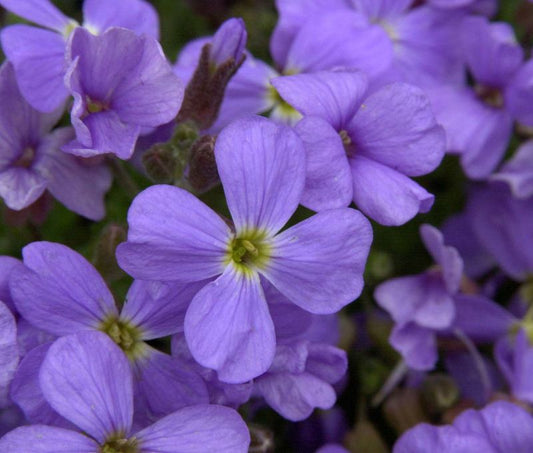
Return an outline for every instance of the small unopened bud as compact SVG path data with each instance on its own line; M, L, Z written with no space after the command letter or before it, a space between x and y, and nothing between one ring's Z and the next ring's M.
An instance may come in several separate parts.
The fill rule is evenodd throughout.
M267 453L274 452L274 439L273 434L270 430L263 426L253 424L248 426L250 433L251 438L251 442L249 448L248 453Z
M206 135L197 140L193 145L191 149L187 178L191 187L197 192L202 193L213 187L220 182L214 152L215 136Z
M149 178L156 183L172 183L175 179L177 174L179 173L177 160L175 156L174 147L172 144L164 143L157 143L150 148L142 157L142 161Z
M231 18L221 25L213 37L211 51L210 55L212 63L219 66L231 59L238 62L242 59L247 39L247 34L244 22L241 18Z
M398 434L399 434L422 422L430 422L424 411L421 402L418 390L414 388L403 388L394 391L384 404L384 414L389 424L393 426Z
M150 148L142 157L142 162L149 177L156 183L164 183L173 184L182 178L184 170L188 162L191 150L191 147L198 137L198 130L193 124L186 122L178 125L171 140L167 143L157 143Z
M435 374L427 377L424 381L421 388L421 393L423 405L430 416L439 416L448 409L455 405L459 399L460 393L456 384L452 378L443 374Z
M243 62L245 57L244 52L247 36L243 21L239 19L230 19L223 24L215 35L210 43L205 44L202 49L197 67L186 89L181 109L178 115L178 121L190 120L196 123L202 131L208 128L216 121L224 95L227 84Z
M124 271L118 266L115 256L115 252L118 245L126 240L127 235L125 227L119 224L111 223L106 226L102 231L98 240L94 254L93 262L95 266L108 283L118 280L125 275Z

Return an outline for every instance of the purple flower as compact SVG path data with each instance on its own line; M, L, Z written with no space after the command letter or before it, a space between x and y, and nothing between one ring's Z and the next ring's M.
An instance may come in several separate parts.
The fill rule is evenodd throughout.
M112 153L123 159L130 158L142 127L155 127L171 121L177 114L183 98L183 85L173 73L157 41L146 35L138 36L131 31L119 28L111 28L101 35L95 36L83 28L78 28L72 33L67 52L69 67L65 80L68 88L74 97L74 102L71 113L71 119L76 132L76 140L63 147L64 151L83 156L91 156L107 153Z
M464 334L486 341L501 337L514 321L514 317L493 302L479 295L467 295L459 292L463 268L463 262L456 249L445 245L441 233L435 228L424 224L420 231L424 244L438 266L418 275L393 279L380 284L373 293L378 304L388 312L396 323L389 340L393 347L398 350L410 367L417 370L432 370L438 360L436 334L449 335L453 329L458 329ZM481 311L486 315L483 319L477 316Z
M429 173L438 166L444 155L445 136L441 127L437 125L428 99L421 90L413 86L401 83L391 84L368 96L366 76L359 72L320 72L313 74L305 74L275 78L272 82L282 97L305 116L295 128L306 145L307 157L307 172L302 204L314 210L329 209L348 205L353 200L362 212L384 225L399 225L408 221L419 212L427 212L432 206L434 197L409 178Z
M520 407L511 403L500 401L491 404L479 411L469 409L456 418L452 425L438 427L425 424L420 424L406 432L395 445L393 451L395 453L421 453L431 451L442 453L480 453L487 452L502 453L510 451L524 453L528 452L533 444L533 419L530 414Z
M0 102L2 106L0 113L0 186L0 195L10 209L19 210L27 207L34 202L47 190L66 206L75 212L93 220L100 220L105 214L104 196L111 184L111 174L103 164L89 165L78 158L66 154L59 149L74 137L73 128L62 128L51 131L63 112L59 110L46 114L33 109L24 99L18 90L12 65L6 62L0 69Z
M218 136L215 148L217 166L234 224L234 231L214 212L186 191L175 187L161 185L148 188L134 200L128 214L128 241L117 248L117 256L120 266L132 275L145 280L169 280L191 282L217 277L213 282L206 285L192 300L185 317L185 334L193 357L203 366L216 369L221 380L232 383L244 382L265 372L271 365L275 351L274 328L259 277L263 276L291 301L305 310L322 314L336 312L359 295L363 285L362 275L372 236L370 224L359 212L347 208L325 211L279 233L298 206L304 183L305 157L302 142L291 129L260 117L253 117L233 122Z
M109 290L93 266L80 255L63 245L46 242L35 242L23 248L24 266L12 272L10 284L13 299L20 314L36 327L55 335L60 336L88 330L98 330L104 332L118 344L128 358L135 377L135 397L141 424L146 422L146 418L161 416L186 405L207 401L207 392L199 376L177 360L151 347L144 341L169 335L182 330L185 308L202 284L177 285L143 282L134 282L128 293L126 302L119 314ZM28 393L20 393L18 401L26 398Z
M342 0L328 1L304 0L296 3L291 0L278 0L276 4L281 16L271 39L271 51L276 61L284 61L290 49L303 29L314 27L315 36L322 38L322 34L315 31L321 28L312 24L315 17L349 17L352 23L357 23L374 42L380 45L366 48L374 52L374 58L380 60L382 65L369 72L372 80L378 86L386 82L400 81L412 83L421 86L430 86L446 82L456 82L462 79L463 64L460 57L456 29L457 23L461 16L426 6L411 8L415 0L354 0L347 2ZM341 66L358 68L368 72L367 67L353 64L344 64ZM311 42L321 42L317 39L311 38Z
M284 43L276 43L274 34L271 48L276 70L249 55L228 85L217 123L212 127L216 132L235 119L257 113L268 113L272 119L291 124L300 120L300 114L280 98L270 81L281 74L309 73L341 67L353 67L374 75L382 71L388 66L392 52L392 46L388 39L381 31L369 26L366 20L354 11L334 11L329 14L312 14L314 8L312 4L306 20L297 19L301 27ZM189 44L181 53L175 67L175 71L186 80L194 70L200 50L205 41L201 40Z
M133 396L132 373L127 359L119 348L105 335L99 332L85 332L59 339L50 348L41 367L39 378L41 389L48 403L60 414L82 432L44 425L25 426L15 429L0 439L0 449L14 453L27 452L30 445L32 451L47 453L63 451L112 451L123 450L139 452L198 452L212 449L225 452L246 452L250 441L246 425L234 410L220 406L200 405L192 406L176 411L144 429L137 432L132 431L133 409Z
M459 86L445 86L432 90L428 93L431 97L437 119L446 129L448 142L446 147L450 152L460 154L462 167L470 178L479 179L486 178L494 170L501 160L508 146L515 120L527 125L533 125L533 117L530 106L533 101L533 90L531 86L533 75L533 61L523 62L524 52L520 45L516 42L512 28L506 23L490 23L483 17L470 17L464 21L462 29L463 47L469 70L476 82L473 89L463 84Z
M65 57L66 43L72 30L79 26L73 19L67 17L48 0L0 0L0 5L29 21L36 23L47 29L42 29L27 25L15 25L4 28L1 34L2 47L8 59L13 63L19 88L27 101L39 111L52 112L63 104L69 94L63 81L66 70ZM83 6L84 21L83 27L98 35L113 26L128 28L139 34L145 33L157 39L159 26L157 13L151 5L143 0L85 0Z

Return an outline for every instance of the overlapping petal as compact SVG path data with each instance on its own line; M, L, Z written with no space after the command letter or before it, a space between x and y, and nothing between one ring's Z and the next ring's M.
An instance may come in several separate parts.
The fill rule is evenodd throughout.
M25 268L14 270L10 286L14 301L20 313L35 326L58 335L64 335L83 330L93 329L108 316L116 316L117 312L113 297L102 278L90 263L76 252L61 244L42 241L32 243L23 249Z
M108 336L100 332L86 332L64 337L56 341L50 348L41 368L40 375L41 388L46 399L56 411L90 435L102 444L108 436L119 433L128 434L131 427L133 412L133 395L132 376L129 363L125 355Z
M185 333L188 345L195 360L203 366L217 370L219 379L229 383L243 383L265 372L272 362L275 351L275 336L274 327L257 274L244 274L229 265L221 277L204 287L193 299L185 317Z

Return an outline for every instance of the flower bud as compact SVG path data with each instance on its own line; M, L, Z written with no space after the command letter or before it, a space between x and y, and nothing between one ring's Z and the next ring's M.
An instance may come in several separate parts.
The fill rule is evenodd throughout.
M248 453L270 453L274 451L274 442L273 433L269 430L263 426L253 424L248 426L250 431L251 441Z
M421 388L423 405L431 416L438 416L454 405L458 401L460 394L458 387L452 378L443 374L435 374L427 377L424 381Z
M201 130L207 129L216 121L226 88L229 81L244 61L244 49L247 37L243 21L239 19L230 19L223 24L215 35L210 43L205 44L202 49L197 67L186 89L181 109L178 115L178 121L190 120L196 123Z
M214 36L211 45L210 57L211 63L218 67L227 61L232 59L237 62L243 58L244 50L246 45L247 37L244 21L240 18L231 18L222 24Z
M200 138L193 144L191 148L188 172L188 179L191 186L194 190L200 193L205 192L219 183L220 179L218 174L214 152L215 140L215 136L207 135Z
M112 282L119 279L125 275L124 271L118 266L115 256L115 252L117 247L120 243L125 241L127 237L126 228L120 224L114 223L110 223L102 230L95 249L93 261L95 266L108 283Z

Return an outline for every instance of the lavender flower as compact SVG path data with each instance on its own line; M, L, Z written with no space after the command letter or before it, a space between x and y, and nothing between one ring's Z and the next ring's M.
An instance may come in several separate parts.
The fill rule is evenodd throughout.
M67 17L48 0L0 0L0 5L29 21L33 22L46 28L42 29L27 25L15 25L4 28L1 34L2 47L8 59L13 63L19 88L27 101L39 111L52 112L63 104L69 94L63 81L66 71L65 56L66 44L71 32L80 24ZM145 33L157 39L159 32L159 25L156 11L149 3L142 0L85 0L83 6L84 21L83 26L94 34L99 34L113 26L128 28L139 34Z
M463 272L463 262L456 249L445 245L441 233L435 228L428 225L422 225L420 232L425 245L438 266L418 275L393 279L381 284L376 288L374 296L379 305L390 313L396 324L389 339L393 347L400 352L409 367L418 370L432 370L438 358L436 340L437 334L450 336L454 329L471 336L488 341L502 337L515 319L503 309L483 296L463 294L459 291ZM481 320L475 313L485 312L485 317Z
M135 281L128 293L127 300L119 315L110 291L96 270L81 256L63 245L46 242L35 242L23 248L25 267L13 271L10 283L12 295L16 306L21 315L35 326L54 335L61 336L88 330L98 330L104 332L118 344L129 359L134 375L136 405L142 418L137 422L145 424L147 418L165 415L174 410L183 406L207 401L207 392L199 376L177 360L152 348L143 341L168 335L182 330L185 309L192 297L202 285L170 285ZM21 392L19 400L26 399L27 393ZM28 379L24 374L21 379Z
M359 72L320 72L313 74L303 74L276 78L272 82L283 98L304 115L304 119L296 125L296 129L306 145L307 157L307 172L302 204L312 209L317 210L346 206L353 200L362 212L384 225L399 225L408 221L419 212L427 212L432 206L434 197L408 177L426 174L437 167L444 155L445 136L443 129L436 122L428 99L422 91L413 86L401 83L391 84L368 96L366 76Z
M71 119L76 132L76 139L62 148L66 151L83 156L90 156L107 153L112 153L123 159L130 158L142 127L154 127L171 121L177 114L183 98L183 85L173 73L157 41L146 35L138 36L131 31L119 28L111 28L101 35L95 36L83 28L77 28L72 34L67 51L67 59L69 66L65 79L67 87L74 97L74 102L71 113Z
M215 281L205 286L193 299L185 317L185 334L193 357L203 366L216 369L221 380L232 383L244 382L265 372L271 365L275 351L274 328L260 281L261 274L293 303L312 313L334 313L360 295L363 284L362 275L371 240L371 225L359 212L346 208L322 212L278 234L298 205L304 185L305 157L302 142L289 128L258 117L235 121L218 136L215 151L218 170L235 227L234 232L211 210L186 191L170 186L153 186L140 194L134 201L128 213L129 228L128 241L117 248L117 255L120 266L132 275L145 280L163 280L191 282L219 276Z
M60 148L74 137L73 128L63 128L50 132L62 113L61 109L47 114L36 111L24 99L18 90L12 65L6 62L0 69L0 102L3 106L0 112L0 194L9 208L19 210L27 207L34 202L47 190L70 209L93 220L100 220L105 215L104 196L111 184L111 174L103 164L86 164L80 159L63 153Z
M469 409L456 418L452 425L438 427L425 424L421 424L408 431L398 440L393 449L393 453L418 453L433 451L442 453L475 452L489 452L502 453L508 451L527 453L533 443L533 419L530 414L518 406L507 402L500 401L491 404L479 411Z
M52 453L63 451L125 451L136 453L155 451L172 453L180 451L193 453L213 449L225 452L246 452L249 444L249 435L246 426L238 414L230 408L205 405L191 406L172 413L137 433L132 430L133 408L133 395L132 374L128 361L120 349L105 335L99 332L85 332L59 339L50 348L41 367L39 381L45 398L54 409L81 431L42 425L23 426L12 431L0 439L0 449L15 453L28 451L28 445L34 451Z
M483 17L471 17L463 21L463 48L470 72L475 80L474 90L466 86L445 86L429 91L438 121L445 127L448 141L447 151L461 155L461 163L465 172L470 178L483 179L490 175L502 159L511 137L513 124L515 120L527 125L533 125L533 118L530 107L533 97L531 82L533 75L533 62L523 63L523 50L516 41L511 27L504 23L490 23Z

